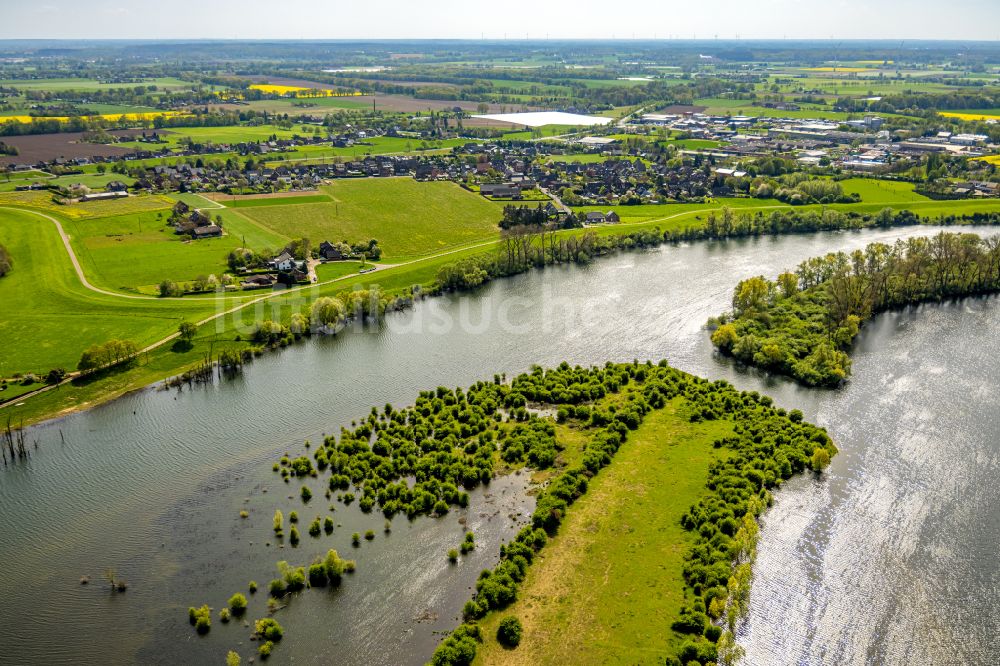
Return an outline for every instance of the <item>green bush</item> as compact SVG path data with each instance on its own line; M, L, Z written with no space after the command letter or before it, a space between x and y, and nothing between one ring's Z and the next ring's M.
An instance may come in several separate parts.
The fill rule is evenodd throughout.
M507 616L501 620L498 627L496 637L498 641L502 645L509 648L517 647L521 642L523 631L522 623L514 616Z

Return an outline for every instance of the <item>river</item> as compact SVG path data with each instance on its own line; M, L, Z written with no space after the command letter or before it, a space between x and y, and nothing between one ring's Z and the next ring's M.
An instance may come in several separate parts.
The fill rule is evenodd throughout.
M766 393L828 429L842 451L822 480L803 477L787 484L764 520L748 620L739 633L749 664L990 664L999 662L1000 602L996 552L1000 539L996 389L1000 384L1000 361L988 351L1000 330L996 299L974 299L881 315L863 329L854 359L855 376L843 390L818 392L738 367L714 354L702 325L727 307L735 282L754 274L774 275L813 255L936 230L908 228L699 243L616 255L583 267L556 267L496 282L473 294L429 299L377 326L354 326L336 338L314 339L256 360L240 377L182 391L145 390L95 409L30 429L27 440L39 442L30 462L0 472L0 560L8 566L0 581L0 662L21 664L136 663L221 663L228 648L250 656L255 646L240 622L223 625L214 614L210 635L199 638L187 622L186 607L206 603L217 609L252 578L261 584L247 617L262 617L267 584L279 559L302 565L332 546L359 565L338 590L309 590L278 613L287 637L275 650L272 663L420 664L454 623L479 571L495 562L498 544L514 535L533 505L523 476L504 477L473 493L469 509L438 519L397 517L384 533L381 516L337 504L333 536L304 540L297 550L270 543L273 509L298 509L303 523L330 512L322 495L303 508L295 487L283 484L270 465L282 452L302 453L304 439L315 441L386 403L411 404L419 389L458 385L565 361L582 364L665 358L683 370ZM455 567L443 555L461 541L466 522L479 547ZM99 578L108 567L130 582L126 594L111 594ZM349 534L370 529L377 538L352 548Z

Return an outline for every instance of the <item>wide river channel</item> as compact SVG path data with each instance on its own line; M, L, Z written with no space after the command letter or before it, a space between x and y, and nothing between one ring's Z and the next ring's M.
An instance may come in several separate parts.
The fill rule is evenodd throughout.
M740 368L714 354L703 323L728 307L734 284L751 275L772 276L810 256L937 231L927 227L698 243L616 255L582 267L550 268L491 284L477 293L426 300L379 326L354 327L333 338L314 339L255 361L240 377L190 389L142 391L98 408L30 429L27 439L38 444L29 462L0 471L0 664L221 664L229 648L248 658L256 647L242 621L223 625L214 612L211 633L199 638L187 621L187 606L206 603L217 609L253 578L263 589L250 599L249 619L265 616L266 585L280 559L304 565L331 546L359 564L338 590L307 590L277 614L286 634L271 663L422 664L445 632L454 625L479 571L494 564L499 544L513 535L533 506L526 475L501 478L473 493L469 508L441 519L396 517L387 533L381 516L336 503L334 534L313 540L304 531L314 514L327 515L330 504L318 493L307 508L270 468L276 458L366 416L372 406L411 404L418 391L442 385L454 387L564 361L581 364L666 358L682 370L768 394L828 429L841 450L823 479L800 477L780 490L764 521L748 618L739 635L748 664L1000 664L1000 483L1000 358L1000 306L991 298L923 306L880 316L863 328L854 357L854 376L842 390L811 390ZM301 547L280 547L270 531L274 508L300 510ZM474 530L479 548L455 566L443 554L458 545L466 528ZM111 595L101 577L108 568L129 581L128 592ZM352 548L350 534L375 529L376 538Z

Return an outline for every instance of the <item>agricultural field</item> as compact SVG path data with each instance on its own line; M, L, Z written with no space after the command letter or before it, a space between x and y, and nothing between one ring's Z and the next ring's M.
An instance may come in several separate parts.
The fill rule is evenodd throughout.
M8 79L0 80L0 86L16 88L20 90L49 91L55 92L70 91L92 91L121 88L133 88L140 85L145 86L154 86L162 90L184 90L193 88L193 83L170 77L147 78L135 83L107 83L92 79L67 77L67 78L27 79Z
M52 160L60 157L69 159L79 157L89 158L94 156L115 157L122 156L132 151L127 144L91 144L82 141L83 132L64 132L56 134L25 135L4 137L3 141L7 144L16 147L19 152L18 156L0 155L0 165L19 163L35 164L39 162ZM133 134L136 130L113 131L112 134L121 136Z
M333 201L327 194L303 194L295 196L265 196L261 197L257 196L252 196L244 198L235 198L226 199L223 197L218 197L218 202L224 202L227 208L247 208L317 203L324 203Z
M298 115L304 113L317 113L322 114L333 113L339 110L371 109L372 105L371 96L366 97L319 97L303 99L284 98L246 101L238 104L221 101L211 107L236 112L255 111L259 113Z
M732 432L732 423L724 420L691 424L684 399L674 399L665 409L652 412L567 515L558 533L534 561L513 605L501 612L489 615L483 622L484 643L474 664L634 664L638 649L651 655L675 654L683 638L668 629L683 605L683 556L695 539L680 526L681 517L703 492L710 464L722 454L711 444ZM505 650L495 639L499 619L511 615L518 617L524 626L524 639L515 651ZM568 426L559 426L556 437L573 442Z
M267 141L274 135L279 139L289 139L296 135L302 136L306 133L299 130L298 126L290 130L272 125L259 125L255 126L241 125L225 127L198 127L165 129L158 131L162 139L175 146L188 139L196 143L232 144L244 142ZM150 145L136 143L137 147Z
M765 117L782 117L812 119L847 120L851 114L843 112L803 108L796 111L779 110L755 105L752 101L717 98L707 98L694 101L696 105L705 107L704 113L711 115L724 115L728 113L734 115L743 115Z
M941 111L939 115L949 118L956 118L965 121L989 121L1000 122L1000 109L988 109L984 110L948 111Z
M670 139L659 143L665 146L671 145L675 146L679 149L686 150L709 150L720 147L724 144L719 141L700 139Z
M585 131L587 128L580 126L553 124L528 129L505 132L500 139L508 141L514 140L525 141L537 138L547 138L560 136L577 132ZM517 126L509 123L501 123L508 127Z
M129 121L151 121L159 117L175 117L183 114L179 112L171 111L142 111L138 112L131 111L119 113L110 113L80 116L84 119L93 119L98 118L104 120L117 120L123 117ZM51 116L39 117L23 114L12 114L10 115L0 116L0 123L10 122L25 123L30 123L35 120L54 120L62 122L68 122L71 118L67 116Z
M9 376L16 372L45 373L54 366L75 369L81 353L87 346L116 338L129 339L141 345L149 344L175 331L180 321L199 319L212 313L215 309L211 301L188 300L176 301L129 299L100 294L86 289L78 280L54 225L49 221L29 212L0 210L0 236L16 262L14 270L0 281L0 300L4 305L4 317L0 319L0 340L5 340L4 353L0 355L0 376Z
M103 174L89 173L55 177L47 173L33 171L31 178L6 180L0 179L0 192L12 192L19 186L35 182L44 182L49 185L64 186L70 186L80 184L92 189L99 190L105 188L109 182L120 181L130 186L135 180L131 177L120 174L108 173Z
M452 183L444 182L421 183L409 178L383 178L376 179L340 180L320 190L331 197L332 202L255 207L240 209L247 217L282 235L293 237L309 237L315 245L324 240L356 242L373 238L378 240L386 260L392 262L496 237L503 204L490 202Z
M93 219L117 215L124 215L160 211L173 205L173 201L163 195L137 195L119 199L63 205L53 202L51 193L40 191L25 191L21 192L0 192L0 206L13 206L26 207L55 214L62 218L73 219Z

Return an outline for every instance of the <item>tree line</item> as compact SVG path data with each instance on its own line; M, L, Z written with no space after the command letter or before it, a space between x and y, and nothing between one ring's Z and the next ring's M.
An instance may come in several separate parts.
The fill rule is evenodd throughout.
M803 384L815 386L837 386L850 375L851 363L847 353L863 322L884 311L917 303L1000 292L1000 238L943 232L934 236L899 240L894 244L874 243L851 253L833 253L803 261L794 272L784 272L773 282L760 275L740 282L734 291L732 312L709 322L715 328L711 341L721 352L751 365L792 377Z
M554 222L538 225L519 225L502 230L499 251L471 257L441 266L431 293L475 289L495 278L514 275L534 268L567 263L589 263L593 258L621 250L649 248L668 243L838 230L935 224L944 226L973 224L990 225L1000 224L1000 212L922 217L911 211L885 208L876 213L845 212L829 209L821 211L778 210L767 213L738 214L724 206L719 212L711 211L703 223L665 231L656 228L601 235L592 230L575 233L560 233L562 224Z

